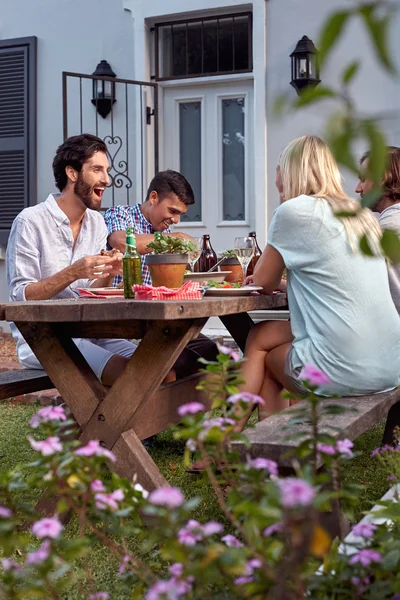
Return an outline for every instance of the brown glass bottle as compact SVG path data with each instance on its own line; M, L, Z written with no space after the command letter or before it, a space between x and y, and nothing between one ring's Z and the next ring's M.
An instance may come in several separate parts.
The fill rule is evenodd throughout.
M256 233L257 232L253 231L249 233L249 237L253 237L254 238L255 250L254 254L248 266L247 271L247 276L252 275L254 271L254 269L262 253L262 252L258 245L256 237Z
M206 272L216 264L217 260L217 256L211 245L209 233L208 234L203 235L203 242L200 257L196 264L198 272Z

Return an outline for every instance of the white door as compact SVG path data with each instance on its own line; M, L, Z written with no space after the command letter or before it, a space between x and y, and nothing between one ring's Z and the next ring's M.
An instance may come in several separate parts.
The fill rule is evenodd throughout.
M163 169L171 168L184 174L193 187L196 201L176 228L196 237L209 232L213 248L218 252L233 247L235 236L246 235L249 230L255 228L254 217L253 126L253 85L251 81L244 81L164 88L163 117L163 155L161 164Z

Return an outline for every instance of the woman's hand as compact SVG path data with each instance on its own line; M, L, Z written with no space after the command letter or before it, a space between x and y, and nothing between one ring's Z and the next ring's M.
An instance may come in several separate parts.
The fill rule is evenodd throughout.
M245 285L255 285L254 282L254 277L255 276L251 275L247 277L246 277L245 281Z

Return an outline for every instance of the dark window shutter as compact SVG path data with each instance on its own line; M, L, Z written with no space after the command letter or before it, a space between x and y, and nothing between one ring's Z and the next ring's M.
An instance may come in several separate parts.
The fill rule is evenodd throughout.
M36 37L0 40L0 244L6 244L11 226L14 219L21 210L27 206L36 204Z

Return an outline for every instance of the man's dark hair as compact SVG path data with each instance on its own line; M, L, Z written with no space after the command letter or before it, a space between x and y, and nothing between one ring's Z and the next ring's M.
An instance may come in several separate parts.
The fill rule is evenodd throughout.
M62 192L67 185L68 179L65 168L69 166L80 172L84 163L94 155L97 151L107 153L107 146L100 138L91 134L80 134L82 135L73 136L69 138L58 147L53 162L53 171L57 188Z
M400 202L400 147L389 146L385 148L387 153L386 160L386 165L382 183L382 188L384 192L384 196L391 200L393 202ZM360 166L370 155L370 151L366 151L360 159Z
M163 200L164 198L172 193L176 195L179 199L182 202L186 205L194 204L195 200L193 190L191 186L184 176L178 172L172 170L168 170L157 173L152 180L147 191L146 201L149 199L151 192L156 191L160 200Z

